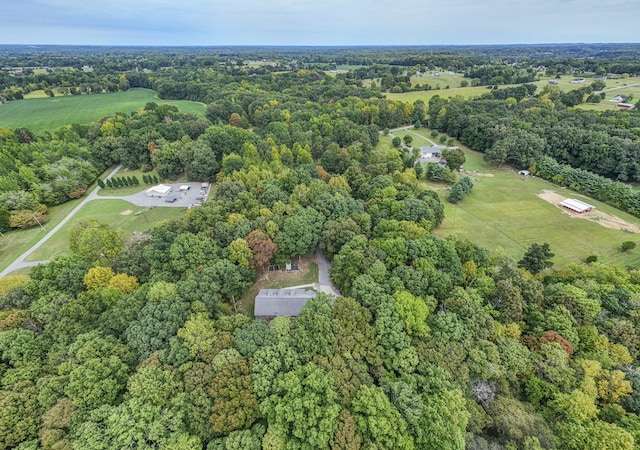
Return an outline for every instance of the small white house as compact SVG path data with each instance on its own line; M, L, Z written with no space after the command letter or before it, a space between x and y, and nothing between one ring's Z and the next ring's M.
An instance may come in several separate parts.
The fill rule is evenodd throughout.
M164 197L168 196L171 192L172 190L171 186L161 184L149 188L146 192L147 197Z

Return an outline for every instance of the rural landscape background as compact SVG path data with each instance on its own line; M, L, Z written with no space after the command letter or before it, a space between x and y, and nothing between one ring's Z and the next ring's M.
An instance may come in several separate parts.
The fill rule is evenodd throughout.
M437 46L205 46L0 45L0 431L0 449L387 449L634 449L640 447L640 248L640 43ZM279 300L272 314L256 313L267 288ZM289 314L293 293L305 290L311 297L302 309ZM569 198L586 204L585 212L561 206Z

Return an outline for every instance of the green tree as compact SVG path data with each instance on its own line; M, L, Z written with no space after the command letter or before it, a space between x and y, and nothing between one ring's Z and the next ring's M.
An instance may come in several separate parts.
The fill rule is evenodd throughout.
M622 252L626 252L632 250L636 247L636 243L632 241L624 241L621 246L621 250Z
M447 166L456 171L459 167L463 166L466 161L466 158L463 150L459 148L454 148L450 149L444 149L442 153L443 157L447 163Z
M209 393L213 401L210 422L215 433L224 434L251 426L260 416L258 400L253 390L249 365L244 359L236 362L225 365L218 370L210 385Z
M337 401L337 395L333 378L313 363L309 363L294 370L278 376L274 382L273 393L261 403L260 410L268 420L270 433L281 439L293 448L327 448L338 426L340 407Z
M358 391L352 403L352 409L355 421L364 439L365 446L379 446L390 449L414 449L414 438L408 431L407 424L398 411L390 402L388 398L379 387L362 385Z
M532 243L529 247L520 261L518 261L518 267L528 270L533 274L536 274L547 268L554 266L551 260L555 255L551 253L549 244L547 243L542 244Z

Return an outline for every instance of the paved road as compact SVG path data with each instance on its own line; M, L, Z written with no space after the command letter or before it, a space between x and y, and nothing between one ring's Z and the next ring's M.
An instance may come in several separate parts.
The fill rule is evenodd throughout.
M205 201L211 189L201 190L201 183L190 182L172 184L173 191L178 191L180 186L189 185L190 189L182 196L172 203L167 203L163 197L148 197L144 190L138 193L127 196L98 196L99 187L97 187L88 195L57 225L50 231L37 243L17 259L0 273L0 278L16 270L23 268L31 267L46 263L49 261L33 261L29 262L25 261L29 256L39 248L58 231L84 206L90 201L98 199L103 200L124 200L129 202L136 206L147 207L188 207L193 205L197 198L202 197ZM114 176L123 166L119 165L105 178L105 180Z
M330 263L326 259L319 248L315 251L317 251L318 266L319 276L319 291L333 294L337 296L341 295L340 291L338 291L332 283L330 279L329 273Z
M0 277L5 276L14 271L22 268L31 267L48 262L48 261L25 262L25 260L34 252L39 248L58 231L83 207L90 201L98 198L97 193L100 188L98 186L87 196L57 225L51 230L38 242L32 247L24 253L0 273ZM110 178L115 175L122 166L118 165L105 179Z

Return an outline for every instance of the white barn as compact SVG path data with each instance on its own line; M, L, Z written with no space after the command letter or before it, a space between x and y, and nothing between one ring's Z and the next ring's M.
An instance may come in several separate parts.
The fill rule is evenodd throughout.
M154 186L149 189L145 192L148 197L164 197L170 194L172 190L171 186L161 184Z
M560 207L561 206L579 214L585 213L595 209L595 206L586 203L576 199L566 199L560 203Z

